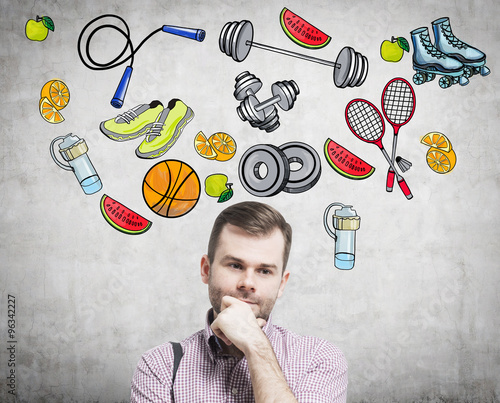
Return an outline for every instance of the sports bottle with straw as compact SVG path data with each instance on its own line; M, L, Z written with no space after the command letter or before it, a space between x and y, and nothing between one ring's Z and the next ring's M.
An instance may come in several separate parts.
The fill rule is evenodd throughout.
M70 133L68 135L55 138L51 143L50 148L51 155L56 164L64 170L73 171L85 194L90 195L99 191L102 187L102 183L91 162L87 154L88 148L84 139L81 139L77 136ZM59 145L59 152L66 164L61 162L56 156L54 150L55 142L63 140Z
M355 231L359 229L360 225L360 218L351 206L336 202L329 205L326 209L324 215L324 226L327 232L335 241L334 264L336 268L343 270L349 270L353 268L355 261L355 247L356 235ZM336 209L332 219L334 230L333 232L328 222L330 208L335 206L342 209Z

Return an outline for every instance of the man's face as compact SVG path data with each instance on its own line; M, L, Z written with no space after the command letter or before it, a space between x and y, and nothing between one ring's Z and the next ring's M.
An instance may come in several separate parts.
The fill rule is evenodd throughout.
M209 286L209 296L214 312L214 319L220 311L222 297L228 295L239 299L249 304L256 317L267 320L277 299L282 294L289 275L288 271L283 272L283 254L285 242L281 231L277 228L267 237L258 237L250 235L238 227L228 224L222 230L212 265L211 266L207 255L202 256L201 267L202 281Z

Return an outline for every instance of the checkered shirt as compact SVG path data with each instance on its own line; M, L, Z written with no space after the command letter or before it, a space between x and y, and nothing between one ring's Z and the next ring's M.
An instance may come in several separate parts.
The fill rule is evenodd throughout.
M174 384L175 403L219 403L254 402L252 386L247 360L223 354L217 338L210 327L209 312L205 328L185 339L181 343L184 353L177 372ZM289 387L299 402L317 403L346 402L347 386L347 363L344 355L338 348L325 340L308 336L300 336L281 327L272 325L270 317L263 330L270 341ZM171 343L165 343L143 354L134 373L131 390L131 402L172 402L171 395L174 356Z

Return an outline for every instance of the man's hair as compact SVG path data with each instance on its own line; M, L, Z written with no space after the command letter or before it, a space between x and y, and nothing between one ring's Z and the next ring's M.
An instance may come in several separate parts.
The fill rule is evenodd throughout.
M215 220L210 237L208 245L208 259L212 265L215 256L215 252L219 242L221 232L226 225L230 224L242 229L252 236L265 236L269 235L276 229L280 230L284 238L285 243L283 255L283 272L286 267L290 251L292 239L292 228L285 220L281 213L269 205L257 202L248 201L235 204L222 211Z

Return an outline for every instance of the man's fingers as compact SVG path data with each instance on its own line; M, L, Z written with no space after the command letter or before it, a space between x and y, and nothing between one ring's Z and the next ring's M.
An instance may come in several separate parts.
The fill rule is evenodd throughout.
M214 333L219 339L223 340L226 345L231 345L232 343L219 328L216 323L215 321L214 321L211 326Z
M223 295L221 302L221 311L222 311L236 302L240 301L238 299L228 295L224 296Z
M259 327L263 328L261 327L265 326L266 322L267 321L261 318L257 318L257 322L259 326Z

